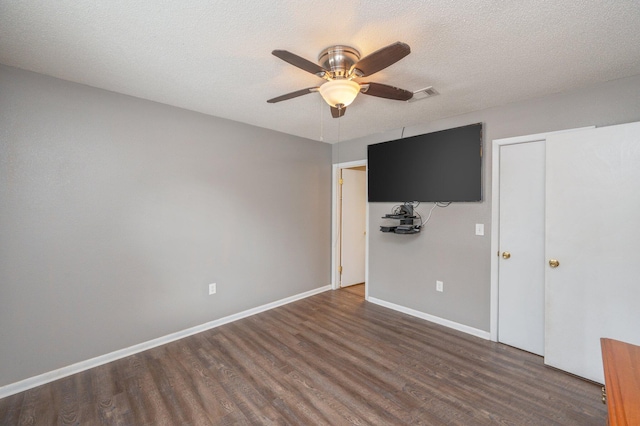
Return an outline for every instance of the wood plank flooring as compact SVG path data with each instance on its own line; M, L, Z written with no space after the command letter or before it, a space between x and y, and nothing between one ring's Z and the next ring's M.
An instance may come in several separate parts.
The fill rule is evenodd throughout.
M227 425L236 424L349 425L582 425L605 425L607 408L601 403L599 386L544 366L540 357L503 345L483 340L366 302L363 298L363 285L327 292L98 367L0 400L0 425L101 425Z

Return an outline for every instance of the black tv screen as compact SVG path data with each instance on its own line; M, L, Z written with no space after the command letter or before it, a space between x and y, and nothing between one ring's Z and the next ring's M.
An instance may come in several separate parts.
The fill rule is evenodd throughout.
M375 144L368 145L368 202L407 202L411 201L432 202L467 202L482 201L482 123Z

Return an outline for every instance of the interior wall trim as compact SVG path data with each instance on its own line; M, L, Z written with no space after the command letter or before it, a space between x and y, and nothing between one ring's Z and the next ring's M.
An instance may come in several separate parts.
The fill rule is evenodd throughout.
M372 297L368 297L368 301L378 305L404 313L416 317L459 331L487 340L490 340L490 333L486 331L478 329L458 323L406 307Z
M339 181L338 172L344 168L349 168L367 166L367 159L338 163L332 164L332 203L331 207L332 215L332 228L331 257L331 284L333 289L340 289L340 274L338 270L340 263L340 253L339 248L340 232L338 224L338 209L340 205L339 194ZM366 215L365 222L366 226L365 245L365 300L368 300L369 290L368 281L369 283L369 216L369 203L367 199L366 208Z
M168 343L244 318L266 311L327 291L332 289L332 285L327 285L312 290L288 297L215 320L170 334L119 350L80 362L0 387L0 398L6 397L92 368Z

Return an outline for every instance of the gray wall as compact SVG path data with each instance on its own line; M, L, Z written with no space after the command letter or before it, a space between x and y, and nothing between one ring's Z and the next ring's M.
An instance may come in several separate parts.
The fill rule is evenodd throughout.
M330 284L330 215L331 145L274 132L14 69L0 65L0 386L4 385L326 285ZM217 295L207 296L207 283L217 282Z
M436 208L430 221L422 233L415 235L383 234L377 230L384 222L380 217L391 210L393 203L370 203L369 266L369 296L390 302L488 332L490 325L490 303L491 165L491 141L496 139L592 125L603 126L640 121L640 75L569 92L493 108L424 124L405 129L404 137L480 122L485 124L483 176L484 201L480 203L454 203L446 208ZM398 130L333 145L333 163L365 159L367 144L398 139L402 131ZM485 223L485 237L474 236L475 223ZM435 291L435 280L444 281L445 292L441 293ZM432 206L424 204L418 209L424 216ZM436 98L419 102L438 102Z

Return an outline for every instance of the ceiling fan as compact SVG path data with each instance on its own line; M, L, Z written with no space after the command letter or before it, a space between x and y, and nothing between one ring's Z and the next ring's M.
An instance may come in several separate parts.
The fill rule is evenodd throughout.
M357 82L353 80L362 77L367 77L395 63L410 53L410 48L406 43L397 42L380 49L360 59L360 52L353 47L342 45L331 46L323 50L318 57L318 65L286 50L274 50L271 54L303 70L313 74L328 81L319 86L302 89L270 99L267 103L275 103L319 91L325 101L330 105L332 117L337 118L343 116L347 106L351 104L358 93L394 100L406 101L412 98L413 92L387 85L373 82Z

